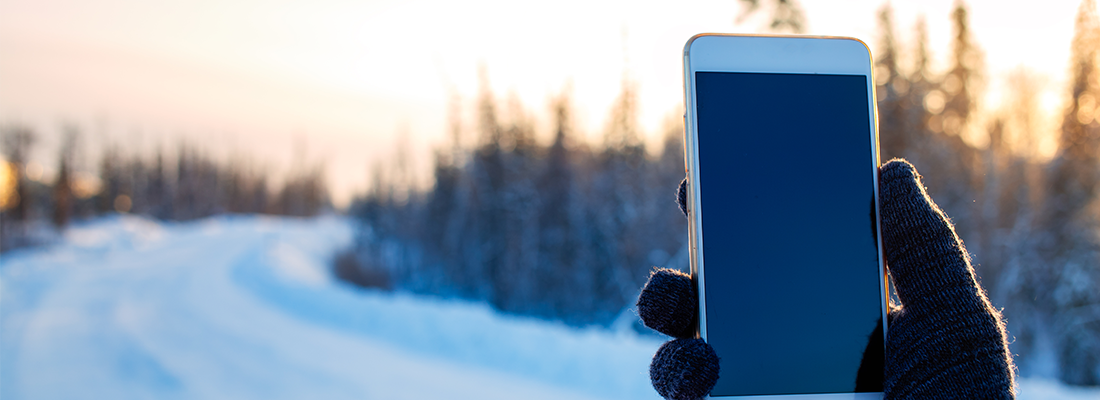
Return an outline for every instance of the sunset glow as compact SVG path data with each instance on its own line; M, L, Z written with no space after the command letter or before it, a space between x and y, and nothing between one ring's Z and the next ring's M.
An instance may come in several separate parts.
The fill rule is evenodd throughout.
M121 0L90 2L65 0L15 1L0 4L0 122L22 122L38 128L45 136L31 157L49 168L54 165L62 122L80 125L93 153L115 142L133 153L188 141L224 157L244 153L272 171L284 171L298 152L310 160L323 160L337 205L368 186L370 165L389 163L401 135L409 146L413 174L422 185L428 182L430 150L447 142L447 101L454 94L464 99L463 124L475 124L470 105L478 92L478 67L486 67L493 90L499 94L513 93L536 119L542 140L548 140L548 98L571 87L581 132L592 141L600 137L607 112L619 91L624 74L638 84L640 123L648 141L657 143L663 122L682 111L681 49L687 38L698 32L754 32L764 25L757 19L734 25L740 3L733 1L662 3L568 1L549 5L491 0L471 2L417 1L413 2L199 1L174 4ZM1040 93L1044 130L1052 132L1062 110L1069 45L1077 1L1062 0L1036 7L993 1L971 1L972 30L985 55L987 95L980 108L999 108L1008 74L1022 66L1045 80ZM856 36L876 49L875 15L881 0L851 1L838 8L833 1L804 0L811 34ZM910 45L912 25L921 14L927 20L936 71L947 65L951 0L932 2L893 2L902 44ZM77 167L94 172L95 153Z

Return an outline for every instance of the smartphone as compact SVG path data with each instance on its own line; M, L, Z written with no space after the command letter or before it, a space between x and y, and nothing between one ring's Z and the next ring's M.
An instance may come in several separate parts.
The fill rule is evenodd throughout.
M865 43L853 38L700 34L685 45L685 158L688 180L689 236L692 272L699 293L699 336L711 345L720 358L720 376L710 398L845 399L881 399L887 312L886 275L879 228L878 153L875 91L871 55Z

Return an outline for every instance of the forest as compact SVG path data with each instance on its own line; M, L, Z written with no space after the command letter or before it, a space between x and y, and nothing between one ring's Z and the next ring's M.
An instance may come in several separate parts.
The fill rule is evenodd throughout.
M348 212L360 222L356 247L336 258L335 274L358 286L400 290L487 302L501 311L556 320L576 326L610 326L635 318L630 308L653 267L687 269L686 222L674 203L675 190L683 175L682 125L678 119L668 121L659 149L647 149L637 123L636 84L624 77L621 92L608 114L601 143L586 143L576 128L568 89L553 97L545 116L530 112L515 100L500 102L483 73L481 89L474 100L455 100L451 111L451 145L435 149L432 187L419 190L400 177L401 166L376 170L372 188L354 201ZM1038 157L1038 81L1023 70L1010 81L1005 107L985 111L980 107L985 79L981 52L970 31L968 9L960 1L951 15L953 30L948 69L933 71L924 23L914 26L915 44L900 45L889 4L879 11L879 47L874 49L882 162L898 156L912 161L923 175L929 192L955 223L993 304L1003 310L1021 374L1054 374L1070 385L1100 385L1100 103L1100 27L1092 0L1083 1L1076 18L1069 78L1054 157ZM797 31L802 25L802 14L779 7L785 17L772 24ZM462 108L474 110L473 131L463 128ZM535 139L540 129L549 129L553 141L542 143ZM475 146L461 147L463 134L478 138ZM982 138L980 146L964 138L965 131ZM536 125L537 115L549 121L548 128Z
M573 326L637 326L632 304L655 266L688 270L687 223L675 204L676 185L684 178L683 128L678 109L658 133L664 140L653 148L639 124L637 84L624 72L620 93L608 112L599 140L593 142L579 129L570 89L554 94L545 111L535 112L514 98L493 93L484 69L479 92L472 98L454 97L450 108L449 143L434 149L430 187L414 185L404 161L374 169L370 188L355 199L345 212L356 222L356 245L333 256L333 274L351 285L483 302L502 312L556 321ZM987 78L980 47L970 30L968 8L959 1L951 16L953 34L946 68L936 68L923 22L911 28L915 40L903 46L889 4L879 11L875 58L881 162L898 156L910 160L922 174L929 193L954 222L993 305L1002 309L1021 375L1053 375L1070 385L1100 385L1100 25L1094 0L1082 0L1075 22L1069 71L1053 156L1036 151L1046 132L1039 122L1041 81L1023 70L1011 78L1001 107L983 107ZM224 213L256 213L305 217L334 211L325 185L323 164L300 161L285 175L243 158L219 159L206 148L186 143L150 154L126 152L123 146L108 146L95 163L97 176L84 176L73 168L85 146L79 126L64 127L54 178L45 180L28 159L42 136L28 125L0 124L0 143L5 161L0 170L0 251L49 244L67 224L97 216L131 213L167 221L186 221ZM800 32L805 18L791 1L780 0L772 27ZM757 0L741 0L755 8Z
M80 176L74 167L77 159L83 160L80 129L72 125L65 126L54 180L43 180L41 168L28 161L40 134L26 125L10 123L0 127L0 137L6 161L2 169L4 187L0 189L0 251L47 244L54 240L58 232L73 221L114 213L133 213L168 221L186 221L224 213L260 213L278 215L311 216L332 209L320 164L306 165L300 161L288 176L278 176L241 157L220 161L209 155L207 149L181 143L171 155L160 149L151 158L138 153L124 153L120 145L109 146L99 159L97 176Z

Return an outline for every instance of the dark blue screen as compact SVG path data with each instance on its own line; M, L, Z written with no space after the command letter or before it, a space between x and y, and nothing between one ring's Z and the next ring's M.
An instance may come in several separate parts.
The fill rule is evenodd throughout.
M882 313L875 218L872 148L866 78L860 75L781 74L696 72L700 204L703 251L707 339L721 359L720 378L711 395L748 395L855 392L859 369ZM868 355L881 375L882 353L880 346Z

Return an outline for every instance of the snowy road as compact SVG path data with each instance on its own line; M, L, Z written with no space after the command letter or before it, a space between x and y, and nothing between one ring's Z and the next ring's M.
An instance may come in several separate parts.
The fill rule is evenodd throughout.
M358 293L330 281L323 267L332 250L349 242L352 233L343 221L333 218L308 221L246 217L220 218L192 224L164 225L126 216L71 230L65 243L45 253L33 252L4 255L0 297L2 337L0 360L0 397L5 399L158 398L215 398L498 399L627 398L655 397L644 374L647 360L658 343L648 339L617 338L607 332L571 330L554 324L495 315L487 307L374 293ZM591 357L614 357L621 360L598 360ZM615 371L625 366L636 373ZM577 354L595 348L597 354Z
M70 229L61 244L45 249L7 253L0 260L0 399L345 399L656 399L645 369L660 341L628 333L569 328L555 323L498 314L484 305L399 294L358 291L333 282L325 269L333 250L346 246L353 235L347 221L333 217L308 220L256 217L221 217L184 224L160 223L129 216L103 219ZM1050 380L1021 379L1020 399L1099 399L1100 390L1070 388Z

